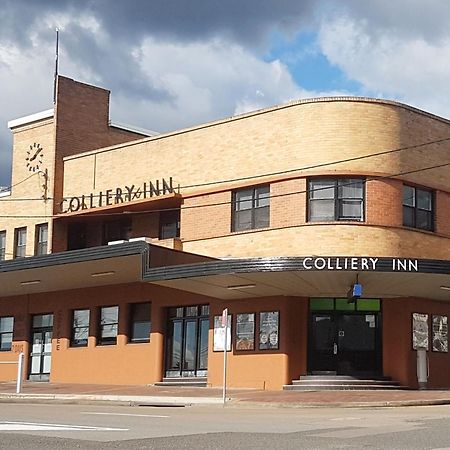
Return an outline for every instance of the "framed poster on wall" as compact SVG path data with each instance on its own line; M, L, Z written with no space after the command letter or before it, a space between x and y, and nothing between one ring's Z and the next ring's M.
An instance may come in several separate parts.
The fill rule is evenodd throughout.
M416 313L412 313L412 339L413 349L416 350L419 348L424 348L429 351L429 333L428 318L428 314Z
M448 320L447 316L439 315L432 315L432 350L438 352L448 352Z
M259 331L259 350L275 350L279 349L279 311L274 311L270 312L260 312Z
M218 315L214 317L214 322L213 345L213 351L224 351L225 341L225 331L227 334L227 351L231 351L231 330L232 316L228 314L227 321L227 327L222 326L222 316Z
M236 314L236 332L235 350L255 350L255 313Z

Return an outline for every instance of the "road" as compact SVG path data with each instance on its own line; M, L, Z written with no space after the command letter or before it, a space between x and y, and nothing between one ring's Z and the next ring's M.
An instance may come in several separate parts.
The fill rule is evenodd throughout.
M261 408L208 406L176 407L132 407L120 406L40 404L29 405L3 402L0 406L0 449L117 449L181 449L301 449L450 449L450 406L441 406L389 408L283 408L265 407Z

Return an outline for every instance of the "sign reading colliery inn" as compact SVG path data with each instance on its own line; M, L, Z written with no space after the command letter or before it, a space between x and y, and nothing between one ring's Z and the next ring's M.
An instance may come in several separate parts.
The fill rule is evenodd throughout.
M76 212L82 210L115 205L132 201L142 199L168 194L174 192L173 181L171 176L168 181L164 178L160 180L145 182L141 185L132 185L101 191L97 194L92 193L85 195L64 198L61 204L61 213Z
M360 257L305 257L300 259L303 270L349 270L376 271L382 269L382 267L388 265L391 267L383 267L385 269L390 269L391 271L408 272L417 272L419 268L417 259L394 258Z

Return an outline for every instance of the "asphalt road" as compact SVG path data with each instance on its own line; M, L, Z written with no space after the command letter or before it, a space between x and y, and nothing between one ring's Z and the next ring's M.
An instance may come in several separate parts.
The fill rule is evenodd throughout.
M67 405L31 405L2 403L0 407L0 449L117 449L277 449L450 449L450 406L441 406L365 409L341 408L284 408L204 407L197 406L180 408Z

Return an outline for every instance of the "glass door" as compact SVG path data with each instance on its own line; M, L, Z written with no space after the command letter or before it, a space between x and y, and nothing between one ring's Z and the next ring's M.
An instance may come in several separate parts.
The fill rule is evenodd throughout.
M51 366L52 343L53 327L53 314L47 314L45 315L38 315L33 317L32 330L32 338L30 358L30 368L29 379L32 381L48 381L50 376Z
M310 372L314 374L336 374L337 343L336 342L336 331L335 322L333 314L312 314L311 332L310 335L309 362Z
M166 377L202 377L207 375L208 347L209 321L209 307L205 305L184 307L169 308L169 312L166 342Z
M359 299L351 304L345 299L335 299L321 298L310 300L310 318L308 356L308 372L312 374L330 374L363 376L382 374L381 329L381 305L379 299Z

